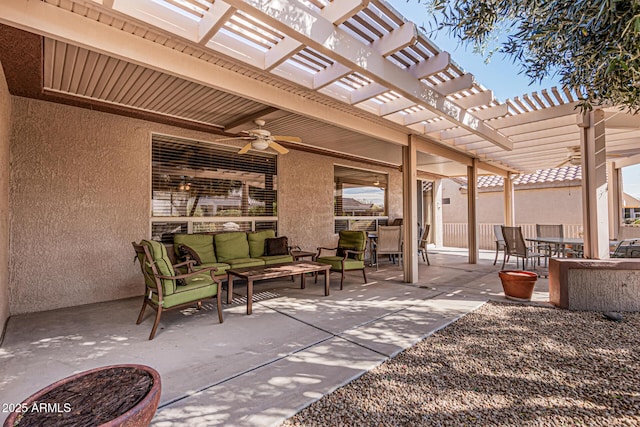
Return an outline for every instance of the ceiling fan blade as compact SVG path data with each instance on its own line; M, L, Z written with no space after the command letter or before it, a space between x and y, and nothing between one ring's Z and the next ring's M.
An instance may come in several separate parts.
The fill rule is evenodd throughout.
M273 141L269 143L270 148L274 149L276 151L281 154L286 154L290 151L284 147L276 142L274 141Z
M249 140L254 139L254 138L250 136L245 136L247 137L235 137L220 139L219 139L214 142L236 141L237 140Z
M302 142L301 138L297 137L289 136L281 136L275 135L271 137L274 140L278 140L282 141L287 142L301 143Z
M237 154L244 154L248 152L252 147L252 143L250 142L240 149Z

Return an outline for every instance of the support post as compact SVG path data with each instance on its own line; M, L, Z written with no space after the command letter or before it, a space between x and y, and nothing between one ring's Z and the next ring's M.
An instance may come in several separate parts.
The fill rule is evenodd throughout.
M408 145L403 147L402 151L403 157L403 214L404 236L403 255L404 281L408 283L417 283L418 279L418 257L417 220L417 202L415 199L417 192L417 153L415 140L413 135L409 135Z
M609 259L608 235L609 231L608 216L608 194L606 172L605 130L604 111L599 109L578 115L578 125L581 129L582 186L583 206L584 256L591 259Z
M608 162L607 165L608 192L609 220L609 235L610 239L618 239L618 234L622 220L622 187L622 178L621 169L616 167L613 162Z
M433 186L433 196L434 206L432 230L433 241L436 247L443 247L443 208L442 203L443 179L435 179Z
M514 190L512 174L509 172L508 176L503 178L504 184L504 221L506 226L514 226L515 222L514 195Z
M477 222L477 198L478 194L477 187L477 169L478 159L473 159L472 165L467 167L468 195L468 234L469 264L477 264L479 259L478 223Z

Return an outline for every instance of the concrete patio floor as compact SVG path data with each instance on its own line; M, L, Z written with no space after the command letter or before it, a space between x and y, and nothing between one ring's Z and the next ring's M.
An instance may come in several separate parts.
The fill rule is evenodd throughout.
M140 297L10 317L0 352L0 403L18 403L31 394L55 381L78 372L105 365L131 363L148 365L160 372L162 383L161 401L152 426L275 426L315 400L343 385L490 300L505 301L498 275L500 264L493 266L493 251L482 251L479 265L467 265L466 249L430 249L431 267L420 262L419 284L402 283L402 268L387 261L378 270L368 268L366 285L358 272L347 274L343 291L339 291L339 274L331 275L331 295L325 298L322 284L307 280L306 290L299 289L299 281L275 280L260 282L254 288L253 314L247 317L242 297L246 290L241 282L233 289L237 297L232 305L223 305L224 323L218 325L214 302L206 302L202 310L189 309L164 313L155 339L148 342L153 310L148 309L142 325L134 325L141 303ZM532 303L548 304L548 280L539 278ZM517 268L514 261L504 268ZM1 412L0 422L9 415Z

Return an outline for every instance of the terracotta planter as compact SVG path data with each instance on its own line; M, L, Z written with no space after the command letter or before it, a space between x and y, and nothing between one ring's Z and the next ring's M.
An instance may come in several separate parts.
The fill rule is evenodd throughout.
M102 367L82 372L55 382L25 399L4 422L4 427L17 427L33 425L61 426L94 425L105 427L123 426L128 427L140 427L149 425L157 409L161 393L161 383L159 373L148 366L132 364L124 364Z
M503 288L506 298L519 301L530 301L533 294L533 292L538 276L534 273L526 271L512 270L504 270L499 272L499 276L502 282Z

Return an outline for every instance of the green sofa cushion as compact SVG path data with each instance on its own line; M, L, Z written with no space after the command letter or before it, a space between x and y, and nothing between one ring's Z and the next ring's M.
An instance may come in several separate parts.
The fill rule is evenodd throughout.
M218 262L224 262L229 263L230 260L246 258L250 258L249 247L246 232L229 232L227 233L222 233L214 235L215 246Z
M261 266L265 265L265 261L261 259L257 258L238 258L226 261L231 265L231 268L239 268L246 267Z
M336 271L342 271L342 262L343 258L336 256L327 256L325 257L320 257L316 259L317 262L331 265L331 270ZM350 270L356 270L364 268L364 261L360 260L348 259L345 262L345 271Z
M140 244L147 247L151 256L152 260L156 267L158 274L166 276L174 276L176 275L167 253L166 247L160 242L152 240L143 240ZM161 279L163 295L169 295L174 293L176 288L176 284L175 280L167 279ZM151 267L148 265L143 266L151 278L153 274ZM147 283L153 288L157 288L154 280L153 284Z
M199 300L214 297L218 292L218 284L214 281L212 279L209 273L202 273L186 279L186 285L178 288L175 293L164 297L162 306L165 308L170 308L179 305ZM157 295L153 294L152 298L157 304Z
M290 255L274 255L272 256L260 256L259 258L264 261L266 265L276 264L281 263L288 263L293 262L293 257Z
M264 231L252 232L247 233L247 237L249 245L249 252L251 258L255 258L262 257L265 251L265 240L268 238L275 238L275 230L262 230Z
M181 255L179 251L179 245L184 244L197 252L201 260L202 264L218 262L213 244L214 240L213 235L205 234L174 234L174 251L179 258Z

